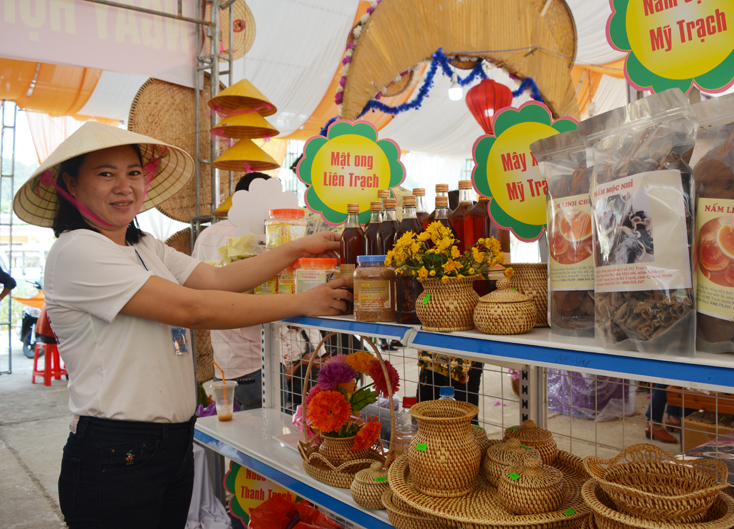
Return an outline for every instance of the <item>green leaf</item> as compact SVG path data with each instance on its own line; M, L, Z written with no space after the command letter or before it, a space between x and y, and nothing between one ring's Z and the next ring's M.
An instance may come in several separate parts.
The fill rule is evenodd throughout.
M365 388L361 388L353 394L350 400L350 404L353 413L360 411L366 406L376 402L378 398L378 393L368 388L369 386Z

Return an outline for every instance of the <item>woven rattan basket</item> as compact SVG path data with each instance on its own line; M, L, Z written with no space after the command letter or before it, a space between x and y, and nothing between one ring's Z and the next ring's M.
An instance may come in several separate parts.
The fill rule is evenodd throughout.
M390 489L387 479L387 470L383 467L382 463L376 462L367 469L361 471L356 474L350 488L352 496L356 503L368 509L384 509L381 498L384 492Z
M543 464L552 464L558 452L557 445L552 434L549 430L537 426L535 422L531 420L525 420L522 425L510 427L505 430L505 441L514 438L519 440L524 445L535 449L540 453Z
M473 316L479 297L472 287L474 281L482 277L478 275L457 279L451 277L446 285L439 279L427 279L422 282L424 290L416 301L416 311L425 331L448 332L474 329Z
M713 459L703 459L692 461L678 461L661 449L651 444L637 444L629 447L612 459L607 460L591 456L584 459L584 467L597 481L619 511L650 520L676 520L706 512L720 491L727 488L728 469L722 461Z
M421 513L407 506L394 496L392 490L388 489L383 494L381 499L382 503L387 510L390 523L397 529L449 529L452 525L443 524L435 518Z
M498 280L496 290L480 298L474 312L474 324L479 331L489 334L502 335L518 334L529 332L536 324L536 311L535 304L531 298L510 288L510 282L506 280Z
M408 450L408 458L416 489L427 495L439 497L455 497L465 495L471 491L481 463L481 454L478 442L472 430L471 419L477 415L479 409L471 403L451 400L433 400L419 403L411 407L410 414L418 421L418 430Z
M536 514L555 511L563 504L564 495L563 476L561 471L548 465L544 465L540 459L532 458L527 458L520 463L509 467L501 476L498 488L500 497L506 509L516 514Z
M500 478L510 466L520 463L526 459L531 458L542 461L540 453L535 449L525 446L517 439L512 438L505 442L500 442L490 447L487 451L482 464L482 471L486 479L494 486L499 486Z
M492 440L488 439L486 431L481 427L476 425L472 428L472 432L474 435L480 448L481 460L483 462L488 449L496 444L501 442L501 440L497 439Z
M387 467L391 464L395 457L394 444L395 422L393 399L393 394L388 373L381 355L378 349L372 342L363 341L372 348L381 365L387 386L390 414L391 432L389 448L386 454L382 446L382 442L379 438L374 446L365 451L361 451L357 454L352 452L351 459L340 457L340 460L349 459L342 463L336 465L320 451L317 441L323 442L324 436L316 436L312 440L308 440L308 430L304 427L304 441L299 442L298 449L302 457L304 469L308 475L328 485L343 488L350 488L357 472L370 468L375 461L382 463ZM320 357L319 351L336 333L330 333L319 342L310 360L303 380L309 380L314 359ZM308 390L308 385L304 383L302 402L306 402Z
M658 521L648 520L617 511L613 503L595 480L590 480L582 487L582 495L585 502L594 512L593 527L598 529L731 529L734 525L734 499L722 492L718 493L703 521L684 524L673 521Z
M511 263L514 273L511 282L511 286L521 293L531 297L536 306L536 320L535 327L548 327L547 318L548 275L547 270L547 263Z

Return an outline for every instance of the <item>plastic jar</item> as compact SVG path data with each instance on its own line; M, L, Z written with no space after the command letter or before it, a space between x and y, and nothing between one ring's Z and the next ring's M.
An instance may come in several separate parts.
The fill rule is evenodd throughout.
M282 271L278 275L278 281L277 294L296 294L296 277L297 263L295 263Z
M354 275L354 313L356 321L379 322L394 322L396 317L395 308L395 274L394 270L385 266L385 255L373 255L371 256L358 256L357 261L358 265Z
M274 248L295 240L306 236L307 232L307 222L304 217L306 212L298 207L293 209L274 209L269 211L269 219L265 221L266 233L266 248Z
M329 282L339 277L340 273L337 259L329 258L302 258L298 260L298 266L295 276L296 293L301 293L315 287Z

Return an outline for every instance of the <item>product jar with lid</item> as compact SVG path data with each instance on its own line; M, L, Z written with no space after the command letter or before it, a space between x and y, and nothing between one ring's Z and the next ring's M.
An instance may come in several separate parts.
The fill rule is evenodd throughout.
M295 273L295 293L301 293L320 285L325 284L339 277L338 260L333 258L302 258L298 260L298 267Z
M394 270L385 266L385 255L372 255L370 256L358 256L357 261L358 265L354 275L354 316L357 321L378 322L395 322L395 274Z
M305 210L298 208L290 209L273 209L269 211L269 219L265 221L266 235L266 246L268 249L277 247L306 236L307 232L307 222L305 219Z

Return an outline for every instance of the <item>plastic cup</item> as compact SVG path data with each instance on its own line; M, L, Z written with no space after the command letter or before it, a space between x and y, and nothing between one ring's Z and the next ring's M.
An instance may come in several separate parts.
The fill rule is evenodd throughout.
M223 383L222 381L217 381L212 384L212 388L216 404L217 414L219 421L231 421L233 413L234 394L237 383L232 381L227 381ZM225 396L225 389L226 391L226 399Z

